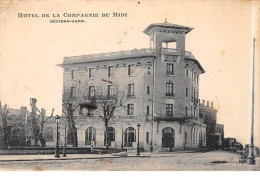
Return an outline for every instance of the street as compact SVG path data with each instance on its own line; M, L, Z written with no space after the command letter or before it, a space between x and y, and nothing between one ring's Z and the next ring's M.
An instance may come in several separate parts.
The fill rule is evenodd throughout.
M113 158L87 159L77 159L55 160L29 161L18 161L0 162L0 170L33 170L37 171L42 170L80 170L97 171L101 170L118 171L192 171L190 170L197 171L250 171L248 170L256 171L260 171L259 161L259 157L256 158L256 165L251 166L251 167L247 164L238 164L238 155L232 152L220 151L212 151L210 152L198 152L194 153L180 152L153 154L148 153L152 156L150 157L141 157ZM74 156L69 154L68 156Z

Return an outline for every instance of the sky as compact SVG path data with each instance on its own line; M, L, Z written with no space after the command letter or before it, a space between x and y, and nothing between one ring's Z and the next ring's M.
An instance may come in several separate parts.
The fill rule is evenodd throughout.
M207 72L200 77L200 98L214 102L214 106L218 110L217 117L217 123L224 124L225 132L225 137L234 137L244 144L248 144L250 136L252 57L253 23L253 1L247 0L237 0L221 1L217 0L151 1L89 1L77 0L71 1L67 0L41 1L30 0L24 1L9 1L5 0L0 2L0 99L3 104L7 104L12 108L19 108L26 105L30 110L30 98L37 98L37 107L47 109L47 115L51 115L51 109L55 108L55 114L61 114L62 80L63 69L55 65L62 63L65 56L101 53L144 48L149 48L149 37L142 32L150 23L163 23L167 17L168 23L178 24L195 28L186 36L186 50L191 52ZM84 17L85 23L50 23L50 20L57 19L64 20L63 13L113 13L127 13L127 17ZM256 49L256 68L259 68L259 30L259 0L256 5L255 25ZM260 135L259 106L255 106L255 143L259 146ZM259 88L260 78L255 77L255 105L259 105ZM18 13L29 14L38 14L39 18L18 18ZM51 14L49 18L43 18L40 14ZM61 17L52 17L52 14L60 14ZM260 75L259 70L256 69L256 76Z

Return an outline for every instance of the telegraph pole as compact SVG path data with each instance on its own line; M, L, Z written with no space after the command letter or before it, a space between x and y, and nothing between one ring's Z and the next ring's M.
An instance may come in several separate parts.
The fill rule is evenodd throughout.
M254 165L255 164L254 149L254 71L255 55L255 46L254 29L254 12L255 0L253 3L253 48L252 65L252 76L251 97L251 131L250 142L249 151L248 162L250 165Z

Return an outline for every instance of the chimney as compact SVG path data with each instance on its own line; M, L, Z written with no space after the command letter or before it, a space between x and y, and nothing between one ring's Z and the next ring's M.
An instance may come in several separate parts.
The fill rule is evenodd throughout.
M205 100L202 100L202 106L205 106Z
M211 108L213 108L213 102L211 102Z
M207 101L207 107L209 107L209 101Z

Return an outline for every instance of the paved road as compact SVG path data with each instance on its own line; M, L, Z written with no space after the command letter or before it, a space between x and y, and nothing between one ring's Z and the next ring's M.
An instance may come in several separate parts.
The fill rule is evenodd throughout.
M32 161L26 161L0 162L0 170L11 170L15 169L24 170L89 170L93 171L100 170L113 170L126 171L130 170L151 171L178 171L182 170L185 171L194 170L198 171L207 170L213 171L211 170L225 171L236 170L243 171L254 170L260 171L260 159L256 157L257 164L251 167L246 164L238 164L238 156L235 154L230 152L216 151L211 152L197 153L182 153L178 152L161 154L152 154L151 157L143 158L136 157L126 158L115 158L93 159L62 160L58 160ZM224 161L227 163L222 163Z

